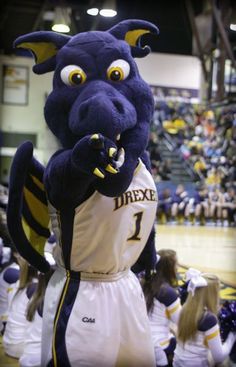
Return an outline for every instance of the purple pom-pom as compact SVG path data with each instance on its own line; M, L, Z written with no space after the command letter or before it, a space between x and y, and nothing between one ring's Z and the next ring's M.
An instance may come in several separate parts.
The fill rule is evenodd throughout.
M220 331L222 340L225 341L230 331L235 332L236 332L236 301L226 301L222 306L221 308L218 316L220 325Z

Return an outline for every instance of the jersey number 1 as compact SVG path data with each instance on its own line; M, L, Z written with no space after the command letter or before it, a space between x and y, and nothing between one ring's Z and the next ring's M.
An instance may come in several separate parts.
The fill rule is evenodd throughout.
M135 220L135 229L133 235L127 239L127 241L134 240L140 241L142 239L139 236L141 228L141 222L143 214L143 212L138 212L134 214Z

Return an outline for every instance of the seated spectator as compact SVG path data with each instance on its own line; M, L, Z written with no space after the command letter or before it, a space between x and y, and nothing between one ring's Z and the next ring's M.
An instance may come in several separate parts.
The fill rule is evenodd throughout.
M157 261L154 274L152 274L151 279L144 282L143 288L146 301L153 341L155 350L156 360L156 366L167 366L169 361L171 361L176 344L176 340L173 333L172 324L176 327L181 309L180 300L177 292L175 288L177 285L177 258L175 250L163 249L157 252Z
M212 223L217 224L217 223L221 223L222 213L222 203L223 195L221 191L218 187L214 187L212 191L210 191L208 195L209 199L209 217Z
M208 193L208 189L204 185L198 187L193 200L191 203L194 206L195 223L197 225L199 224L204 225L206 220L208 220L209 216L209 208ZM189 207L189 212L191 212L191 210Z
M207 170L207 165L205 160L204 157L202 157L198 155L194 164L194 169L197 174L202 178L203 177L205 177Z
M171 215L172 198L170 189L166 188L158 194L158 201L157 216L160 220L161 224L164 224L170 219Z
M219 291L220 285L219 280L215 275L209 274L195 273L188 283L188 294L187 299L182 308L179 319L177 337L177 346L174 353L173 367L209 367L208 352L210 352L215 365L226 360L236 339L236 334L231 332L223 345L220 336L219 325L217 317L219 304Z
M234 187L229 187L226 192L223 196L222 203L222 215L224 222L224 226L232 225L233 227L235 224L236 220L235 215L236 217L236 189L235 191Z
M184 185L180 184L179 184L173 194L172 199L172 205L171 209L172 223L176 223L177 220L179 223L183 223L184 218L186 218L186 208L189 201L189 197L187 192L185 189Z
M207 176L205 180L205 183L210 189L217 186L218 187L220 187L221 181L221 174L219 170L218 171L216 167L212 167L207 173Z
M203 118L202 123L204 131L204 135L206 136L210 136L214 135L216 127L215 115L213 111L212 110L208 110L203 113Z

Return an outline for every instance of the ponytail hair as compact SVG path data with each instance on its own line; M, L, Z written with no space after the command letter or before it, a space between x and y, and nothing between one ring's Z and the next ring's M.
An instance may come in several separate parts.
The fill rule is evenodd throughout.
M19 286L17 291L16 294L28 287L29 283L30 285L35 278L36 280L38 276L37 273L37 269L28 264L27 261L22 258L18 260L20 267L20 269Z

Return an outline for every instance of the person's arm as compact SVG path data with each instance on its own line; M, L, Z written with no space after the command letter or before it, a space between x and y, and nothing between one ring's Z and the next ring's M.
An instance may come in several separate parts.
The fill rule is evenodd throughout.
M182 306L181 308L180 298L178 297L172 304L167 307L167 313L168 317L173 323L177 325L178 323L181 310Z
M175 289L168 285L164 285L161 289L159 294L157 298L160 302L166 306L166 314L169 320L170 320L175 324L179 323L178 322L181 310L181 306L180 299Z
M223 344L220 337L220 335L219 326L216 320L216 324L209 329L205 332L205 341L211 353L214 363L220 363L224 361L228 356L236 339L236 334L231 332L229 334L225 342Z

